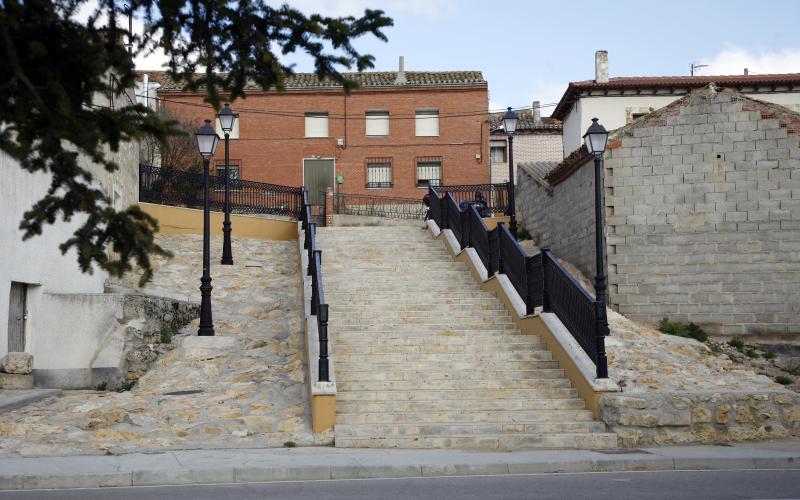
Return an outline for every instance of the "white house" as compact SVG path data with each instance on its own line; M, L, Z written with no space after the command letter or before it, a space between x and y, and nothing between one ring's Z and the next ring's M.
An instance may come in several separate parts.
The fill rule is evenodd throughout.
M800 73L752 75L745 75L711 76L623 77L609 77L607 51L597 51L595 55L595 79L571 82L550 117L563 121L563 149L565 157L581 146L583 135L595 116L609 131L624 126L639 117L661 108L694 90L704 87L712 83L721 88L731 88L750 97L785 106L800 113Z
M80 216L68 222L59 219L43 228L43 233L24 242L19 227L24 213L46 194L51 182L51 174L26 172L12 157L0 153L0 169L3 173L3 181L0 185L0 236L3 257L0 261L0 356L10 351L25 351L34 355L34 378L44 382L38 385L70 387L88 386L92 381L91 368L118 366L120 359L119 344L110 350L103 336L114 324L114 313L109 311L120 307L97 304L109 301L103 294L107 274L99 269L92 274L81 273L73 249L62 256L59 245L68 239L83 220ZM115 208L120 209L138 202L138 145L129 143L121 146L119 152L110 155L121 167L113 174L83 157L83 166L91 172L96 183L112 201ZM109 101L97 102L101 105L111 105Z

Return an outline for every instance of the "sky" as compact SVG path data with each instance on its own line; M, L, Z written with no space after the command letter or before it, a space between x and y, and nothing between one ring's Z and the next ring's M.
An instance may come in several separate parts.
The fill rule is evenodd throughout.
M763 0L759 2L732 0L707 0L656 2L643 0L569 1L517 0L291 0L289 4L306 13L318 13L331 16L362 15L365 8L380 9L394 19L394 26L385 30L388 43L367 36L354 42L357 50L376 56L375 70L396 71L399 56L404 55L406 71L480 70L489 84L490 110L527 107L536 99L543 103L542 115L546 116L565 91L569 82L594 79L594 54L597 49L609 51L609 76L660 76L689 75L691 63L710 65L696 72L703 75L742 74L745 67L752 73L800 73L800 0ZM143 69L158 69L162 58L155 54L139 58L136 65ZM298 71L313 71L310 59L290 56Z

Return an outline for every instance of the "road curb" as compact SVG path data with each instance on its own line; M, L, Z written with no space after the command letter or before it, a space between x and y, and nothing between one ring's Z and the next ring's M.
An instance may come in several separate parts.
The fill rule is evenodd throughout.
M163 470L147 469L112 472L75 472L67 474L0 474L0 490L20 490L158 486L196 484L216 484L281 481L399 478L421 478L454 476L605 472L695 470L784 469L800 469L800 452L795 456L765 457L726 457L712 456L672 457L644 454L629 458L610 456L606 459L499 461L492 463L428 463L393 465L366 464L348 465L336 464L280 467L232 466Z

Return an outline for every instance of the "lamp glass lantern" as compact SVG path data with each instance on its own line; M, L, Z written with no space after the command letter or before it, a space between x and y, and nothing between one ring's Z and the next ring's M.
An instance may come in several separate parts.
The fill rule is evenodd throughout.
M219 120L221 129L226 133L229 133L233 130L235 122L237 118L237 114L232 111L228 103L225 103L223 109L216 115Z
M609 132L599 123L597 118L592 118L592 123L587 130L583 137L587 149L590 154L597 155L602 155L606 149Z
M516 130L518 118L516 113L512 109L511 107L508 107L506 112L503 118L503 123L504 129L508 135L513 135Z
M214 129L211 125L211 120L206 119L204 125L197 130L195 134L197 141L199 153L205 158L208 158L214 155L219 141L219 137Z

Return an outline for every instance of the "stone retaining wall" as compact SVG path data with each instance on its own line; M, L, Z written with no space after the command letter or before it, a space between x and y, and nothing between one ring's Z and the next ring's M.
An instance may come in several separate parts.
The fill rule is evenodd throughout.
M795 392L779 392L741 393L730 392L630 394L604 396L600 401L601 417L613 432L617 433L622 447L637 447L663 445L704 444L800 436L800 398Z

